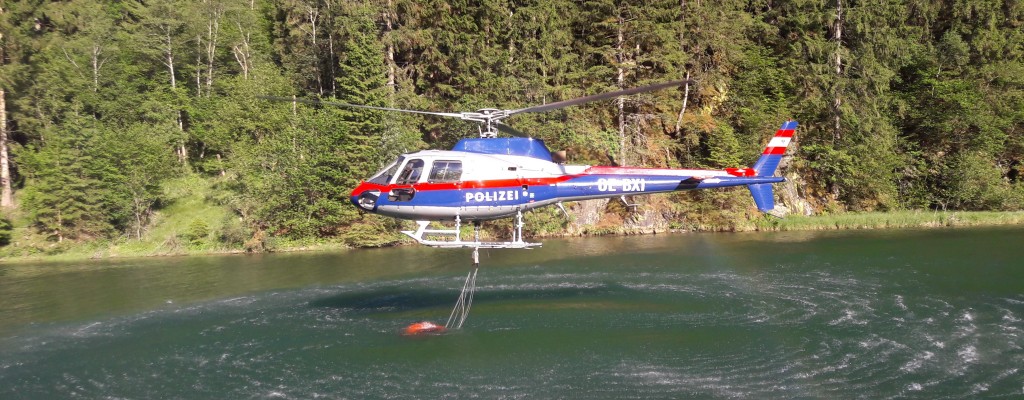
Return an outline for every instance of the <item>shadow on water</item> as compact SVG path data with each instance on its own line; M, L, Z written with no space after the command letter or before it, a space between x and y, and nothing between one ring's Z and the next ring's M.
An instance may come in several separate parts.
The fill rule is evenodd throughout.
M386 287L370 290L364 290L339 294L310 301L309 306L315 308L330 308L345 309L363 313L398 312L451 306L458 297L459 292L436 289L413 289L394 287ZM530 288L513 288L485 289L479 288L474 296L474 304L487 303L544 300L556 300L597 296L605 297L612 296L629 296L626 292L635 291L624 286L615 284L603 284L594 286L582 287Z
M438 307L452 302L452 294L439 290L415 289L408 289L393 287L344 293L310 301L309 306L316 308L336 308L353 310L359 312L371 312L404 311Z

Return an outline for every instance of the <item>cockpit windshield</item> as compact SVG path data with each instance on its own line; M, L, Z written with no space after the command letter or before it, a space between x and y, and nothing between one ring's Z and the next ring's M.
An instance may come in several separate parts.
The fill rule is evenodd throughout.
M369 182L384 185L389 183L395 175L399 166L405 161L404 157L399 157L399 159L393 163L382 169L371 178L367 181Z

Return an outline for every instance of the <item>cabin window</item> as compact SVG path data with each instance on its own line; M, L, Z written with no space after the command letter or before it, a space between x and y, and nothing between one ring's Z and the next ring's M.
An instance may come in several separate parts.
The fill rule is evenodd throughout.
M384 185L388 184L395 175L404 158L399 158L399 160L393 163L382 169L376 174L367 181L369 182Z
M396 184L413 184L418 182L421 176L424 165L424 161L419 159L413 159L408 161L397 179Z
M455 161L439 160L434 162L429 177L429 182L435 183L446 182L456 182L461 179L462 169L461 161Z

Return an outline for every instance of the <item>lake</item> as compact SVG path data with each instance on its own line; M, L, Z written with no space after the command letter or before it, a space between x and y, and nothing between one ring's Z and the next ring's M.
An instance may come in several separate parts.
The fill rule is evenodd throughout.
M0 399L77 398L282 398L286 399L473 398L668 398L1022 398L1024 389L1024 227L931 230L688 234L546 240L543 248L531 250L482 250L477 293L464 329L437 336L409 337L400 334L405 325L421 320L445 322L470 267L470 251L410 247L336 252L106 260L85 262L0 264Z

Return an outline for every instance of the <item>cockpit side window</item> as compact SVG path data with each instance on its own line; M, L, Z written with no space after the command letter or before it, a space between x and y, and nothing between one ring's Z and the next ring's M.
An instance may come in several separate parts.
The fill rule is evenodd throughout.
M401 165L405 158L399 158L396 162L384 168L371 178L367 181L374 183L384 185L388 184L391 181L398 169L399 165Z
M462 166L461 161L441 160L433 161L433 165L429 177L429 182L435 183L448 182L456 182L461 179L462 171Z
M408 161L400 173L396 184L413 184L418 182L421 176L424 165L423 159L413 159Z

